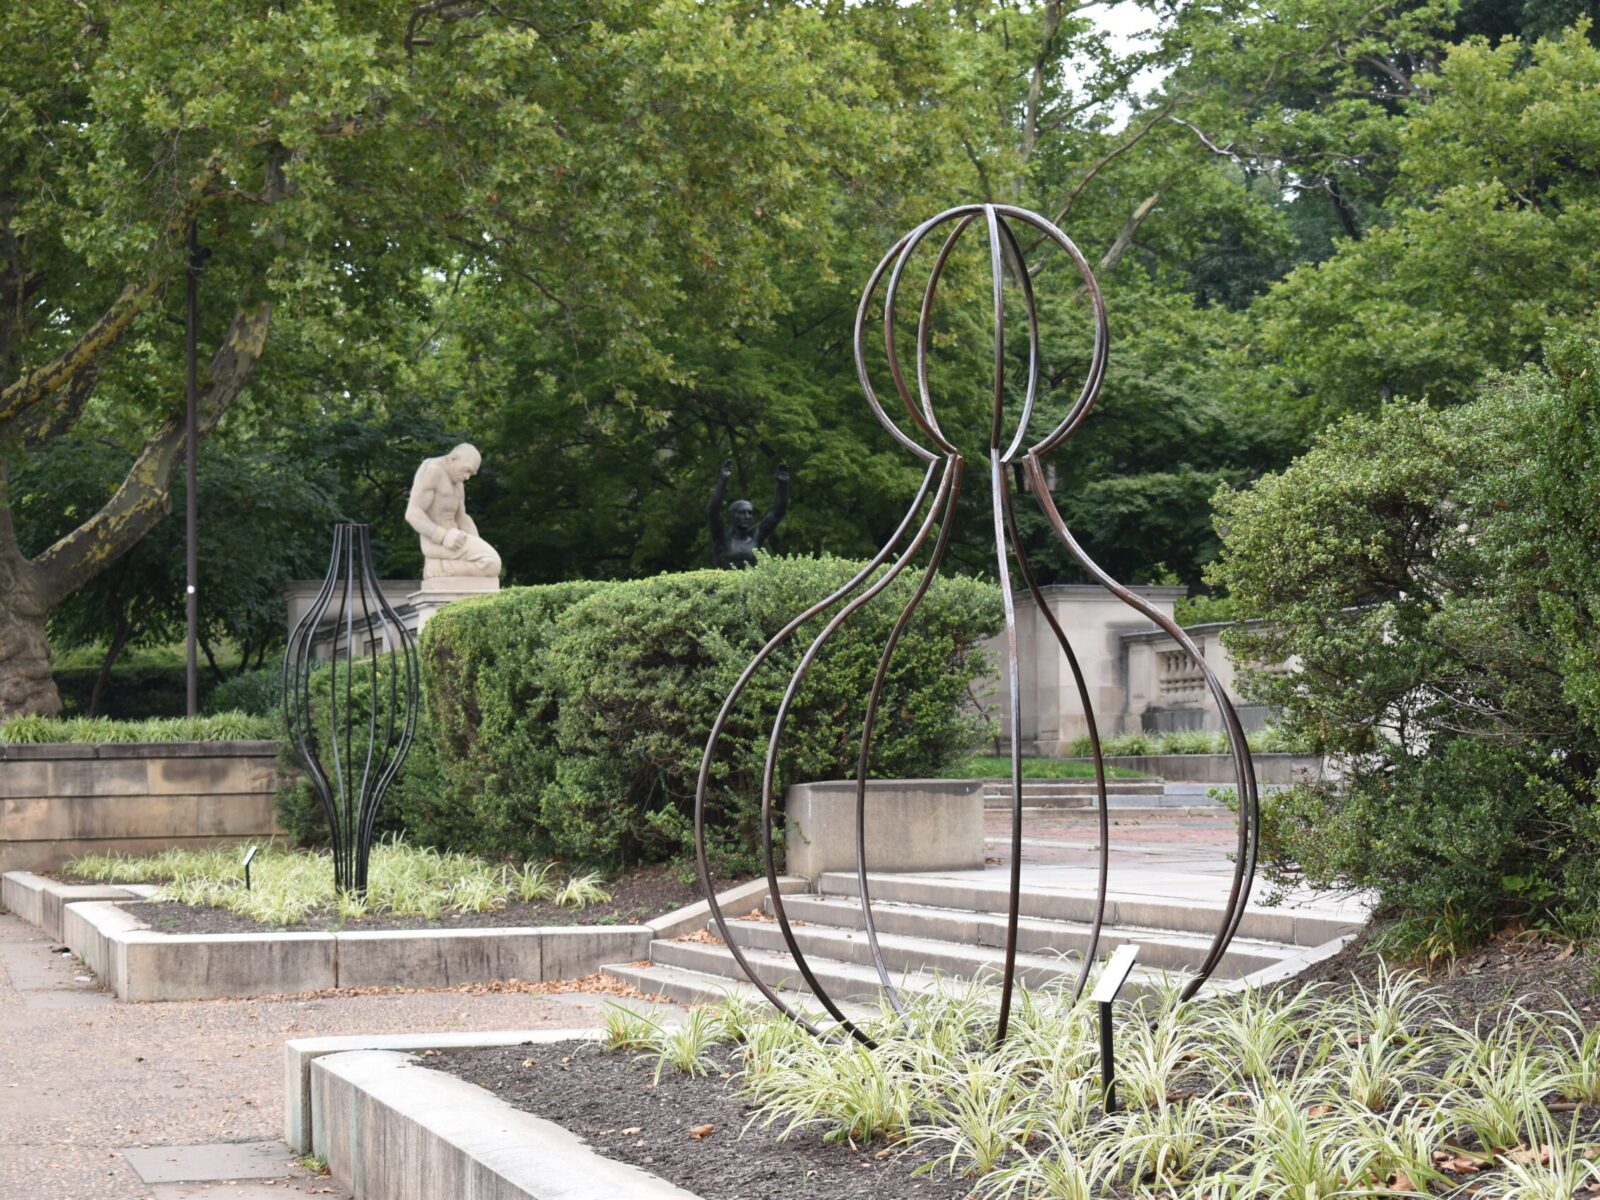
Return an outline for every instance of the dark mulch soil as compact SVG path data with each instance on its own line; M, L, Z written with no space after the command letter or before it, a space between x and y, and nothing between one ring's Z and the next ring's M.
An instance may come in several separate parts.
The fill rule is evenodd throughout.
M754 1127L739 1137L754 1111L738 1098L726 1073L737 1070L735 1053L720 1047L711 1056L718 1065L710 1076L691 1078L669 1070L653 1085L654 1064L630 1052L607 1053L590 1041L441 1053L427 1058L427 1066L484 1086L515 1107L555 1122L578 1134L602 1154L643 1168L709 1200L868 1200L967 1200L971 1183L942 1174L913 1175L929 1158L880 1143L825 1143L817 1133L797 1132L780 1142L773 1131Z
M703 898L698 882L682 883L664 864L638 868L604 885L613 900L581 908L564 908L547 901L514 904L484 913L448 913L435 919L381 913L354 921L331 911L314 912L306 921L285 925L267 925L226 909L173 902L126 903L123 907L157 932L197 934L358 930L447 929L634 924L656 917Z
M1443 997L1452 1023L1469 1029L1481 1021L1485 1027L1516 1016L1515 1004L1532 1011L1560 1010L1568 1005L1589 1026L1600 1022L1600 953L1593 949L1585 953L1573 944L1547 941L1532 934L1515 932L1498 935L1467 955L1424 971L1429 988ZM1380 969L1378 957L1368 951L1368 933L1364 933L1331 958L1315 965L1288 985L1291 989L1321 983L1334 990L1359 983L1370 988L1376 983Z

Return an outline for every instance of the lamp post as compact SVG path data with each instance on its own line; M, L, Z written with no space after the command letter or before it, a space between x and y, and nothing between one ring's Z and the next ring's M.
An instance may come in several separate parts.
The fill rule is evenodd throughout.
M198 631L197 498L198 428L197 300L199 276L211 251L198 245L197 222L192 220L189 226L187 243L188 259L186 274L186 695L186 711L191 718L198 713L197 635Z

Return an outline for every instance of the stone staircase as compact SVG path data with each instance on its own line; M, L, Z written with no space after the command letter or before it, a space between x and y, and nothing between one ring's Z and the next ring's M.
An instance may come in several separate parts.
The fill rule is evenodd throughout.
M868 876L880 946L892 980L905 993L922 992L951 977L969 978L998 971L1003 962L1007 900L1004 882L991 873L969 877L874 873ZM874 1001L880 986L863 927L854 872L823 873L813 892L784 896L785 909L814 975L838 1002ZM1198 965L1214 932L1222 906L1179 899L1167 901L1123 894L1108 900L1099 956L1130 940L1141 945L1131 989L1149 988L1160 974L1179 974ZM649 962L606 966L606 972L640 988L688 1004L757 995L708 920L706 928L651 943ZM1021 894L1016 978L1035 989L1058 979L1074 982L1090 933L1094 894L1053 888L1025 887ZM1348 916L1251 908L1212 980L1235 979L1285 964L1310 949L1354 932L1361 926ZM808 993L773 918L770 899L758 910L727 912L736 939L764 983L802 998Z

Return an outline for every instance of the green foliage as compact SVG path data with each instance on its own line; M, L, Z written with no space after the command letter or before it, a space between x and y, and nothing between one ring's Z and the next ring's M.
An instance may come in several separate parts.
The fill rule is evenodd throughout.
M1050 989L1018 990L1010 1034L999 1046L992 1039L998 989L950 983L909 999L906 1014L874 1013L861 1019L873 1048L850 1039L819 1040L768 1008L717 1023L708 1010L693 1010L684 1033L648 1035L648 1024L624 1011L606 1018L613 1049L693 1072L719 1035L740 1062L733 1076L757 1123L785 1135L802 1130L824 1141L872 1142L925 1158L924 1172L964 1180L962 1194L981 1200L1088 1200L1107 1196L1335 1198L1392 1195L1435 1196L1461 1190L1437 1155L1470 1159L1484 1195L1566 1200L1600 1175L1582 1118L1568 1125L1557 1114L1595 1087L1597 1040L1577 1013L1510 1010L1513 1018L1489 1029L1465 1031L1441 1020L1442 995L1408 973L1382 971L1375 986L1335 991L1315 986L1289 994L1252 990L1143 1014L1118 1025L1118 1112L1103 1112L1098 1077L1098 1029L1092 1003Z
M423 641L437 783L430 789L408 780L400 806L411 834L440 844L516 855L596 862L672 857L690 848L695 783L708 731L725 695L761 644L795 615L848 579L858 565L844 561L767 558L754 570L693 572L617 584L567 584L511 590L453 605L429 622ZM967 684L983 669L976 641L997 629L999 608L994 590L973 580L937 580L908 628L891 665L875 732L871 771L883 776L928 776L973 742L982 730L964 708ZM914 584L903 578L840 629L797 691L781 745L776 786L853 774L863 707L885 636ZM759 845L759 783L767 733L784 685L817 622L755 677L735 710L713 765L707 813L714 849L746 868Z
M221 711L202 717L151 718L137 721L111 720L104 718L48 718L36 716L17 717L0 725L0 743L83 743L100 744L154 742L254 740L269 740L279 732L275 721L241 711Z
M1104 756L1142 756L1200 754L1224 754L1229 752L1228 739L1222 730L1179 730L1166 732L1140 731L1101 738L1101 751ZM1307 744L1289 735L1277 726L1267 726L1246 734L1247 747L1254 753L1306 753ZM1093 754L1093 745L1086 736L1073 741L1070 752L1077 759L1087 758Z
M274 665L238 674L217 685L206 702L206 708L211 711L235 710L263 717L275 717L279 712L282 687L282 668Z
M944 768L939 778L1009 778L1012 762L1007 755L970 755L954 761ZM1023 758L1021 762L1022 776L1027 779L1063 778L1068 779L1092 779L1094 775L1093 765L1068 759ZM1137 773L1123 768L1107 768L1107 778L1137 777Z
M435 918L444 913L482 913L530 898L522 884L532 871L542 875L548 866L494 864L466 855L413 846L392 838L373 846L367 893L362 898L337 893L330 856L268 843L261 848L251 863L252 887L244 889L241 849L235 846L199 850L175 849L149 856L89 855L69 860L64 869L72 874L109 881L162 883L155 899L218 907L270 924L292 924L329 909L352 920L378 912ZM579 909L611 899L593 875L567 881L563 906Z
M1303 782L1275 796L1264 817L1264 858L1272 879L1377 890L1383 905L1408 918L1450 911L1458 928L1513 913L1555 922L1592 910L1600 893L1595 788L1599 767L1600 575L1593 551L1600 533L1592 485L1600 412L1600 342L1568 336L1553 343L1548 367L1490 380L1479 399L1450 411L1402 401L1331 427L1295 465L1244 493L1224 488L1217 501L1227 549L1215 572L1246 616L1267 620L1223 635L1243 661L1276 662L1298 655L1301 669L1287 676L1256 675L1247 685L1255 698L1278 707L1287 732L1341 759L1340 782Z

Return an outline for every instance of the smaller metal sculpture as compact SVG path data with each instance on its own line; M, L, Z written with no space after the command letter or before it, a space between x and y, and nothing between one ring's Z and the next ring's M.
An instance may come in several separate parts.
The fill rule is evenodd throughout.
M732 459L722 463L717 481L708 503L707 517L711 535L713 563L716 568L739 569L756 565L755 551L760 548L782 518L787 508L789 473L787 464L780 462L775 470L776 494L773 507L757 522L752 503L746 499L735 500L729 508L729 527L725 528L722 516L723 499L727 483L733 472Z
M329 569L318 596L290 634L282 674L282 708L287 734L315 790L328 824L337 888L342 892L365 893L376 814L410 747L415 732L419 692L418 660L413 637L382 593L372 565L368 526L359 524L335 525Z

